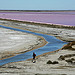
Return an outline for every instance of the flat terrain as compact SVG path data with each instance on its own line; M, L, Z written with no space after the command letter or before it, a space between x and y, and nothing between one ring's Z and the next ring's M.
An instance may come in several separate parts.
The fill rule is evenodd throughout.
M8 29L0 28L0 59L6 58L14 55L22 53L26 51L34 49L32 48L34 47L35 49L36 46L41 44L42 42L42 41L41 37L36 36L31 34L21 32ZM39 41L40 38L41 41Z
M0 75L75 75L75 43L73 44L69 43L71 44L66 45L63 49L57 52L52 53L48 54L47 54L36 59L36 63L33 63L32 60L22 61L23 62L10 63L3 66L1 66L0 71ZM22 23L7 21L0 21L0 24L4 24L3 25L17 28L21 29L25 29L37 32L43 33L54 36L62 40L66 41L71 42L75 41L75 30L69 29L57 28L53 28L37 25L29 25ZM59 62L54 64L52 63L48 63L48 61L55 62L53 61Z
M7 19L16 20L30 22L39 23L50 24L61 25L59 26L64 25L71 26L75 26L75 11L63 11L51 12L53 11L49 12L25 12L19 11L21 12L13 11L7 12L9 11L3 12L4 11L0 12L0 18Z

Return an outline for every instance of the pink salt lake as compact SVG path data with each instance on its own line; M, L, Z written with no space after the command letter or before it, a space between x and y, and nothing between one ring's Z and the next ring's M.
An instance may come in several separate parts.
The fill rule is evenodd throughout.
M0 18L7 19L17 20L22 21L27 21L31 22L42 23L53 24L64 25L75 26L75 11L71 11L65 12L67 11L63 12L0 12Z

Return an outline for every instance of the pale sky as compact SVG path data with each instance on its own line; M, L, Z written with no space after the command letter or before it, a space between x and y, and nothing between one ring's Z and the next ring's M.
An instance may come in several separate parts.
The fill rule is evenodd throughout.
M75 0L0 0L0 10L75 10Z

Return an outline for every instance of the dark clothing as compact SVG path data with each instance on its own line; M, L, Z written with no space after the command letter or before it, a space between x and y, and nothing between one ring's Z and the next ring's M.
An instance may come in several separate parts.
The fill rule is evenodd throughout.
M35 59L36 55L37 54L33 53L33 59Z

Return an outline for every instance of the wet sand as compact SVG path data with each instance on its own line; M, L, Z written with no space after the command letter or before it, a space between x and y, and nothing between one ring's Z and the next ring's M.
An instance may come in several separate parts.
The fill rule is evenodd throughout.
M10 75L14 74L15 75L74 75L75 73L75 56L72 55L75 54L75 42L73 45L72 43L67 45L64 47L64 48L58 51L52 52L54 53L49 53L45 55L43 55L38 58L36 58L36 63L33 63L32 60L22 61L23 62L10 63L5 65L0 68L0 74L2 75L6 75L6 74ZM15 25L13 26L24 29L28 29L29 30L43 33L54 36L61 39L62 40L71 42L75 41L75 30L69 29L58 28L54 28L42 26L38 25L40 26L35 25L37 26L33 25L27 25L23 23L18 23L6 22L8 21L4 22L4 21L0 23L3 24L7 26L7 25L11 26ZM47 63L49 60L53 62L53 61L57 61L59 63L57 64L47 64ZM64 60L60 60L58 59L61 55L65 56L69 56L67 57L63 57L65 58ZM73 62L67 62L65 61L73 58L74 60L71 61Z

